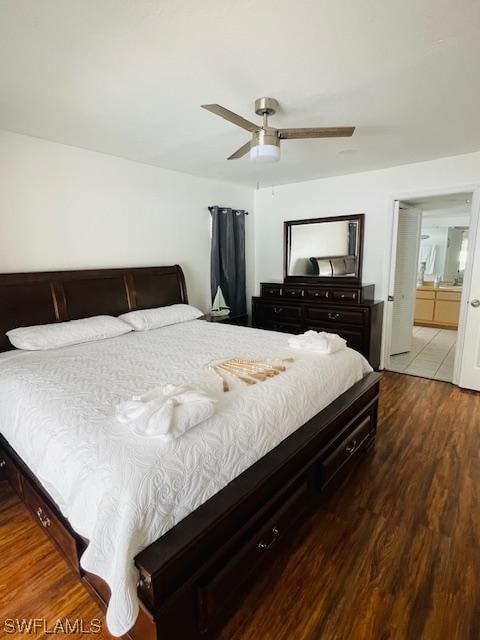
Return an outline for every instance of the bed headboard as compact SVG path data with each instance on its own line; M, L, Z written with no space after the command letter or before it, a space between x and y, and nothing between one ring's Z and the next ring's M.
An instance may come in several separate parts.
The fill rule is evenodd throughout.
M188 302L183 271L179 265L171 266L106 269L6 274L0 274L0 351L6 351L13 348L6 335L7 331L17 327L67 321L97 315L119 315L128 311Z

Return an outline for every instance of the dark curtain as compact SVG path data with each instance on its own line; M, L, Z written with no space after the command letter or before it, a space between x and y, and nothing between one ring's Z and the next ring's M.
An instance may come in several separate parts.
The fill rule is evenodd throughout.
M348 255L352 256L356 256L357 238L357 223L348 223Z
M211 288L212 302L219 285L232 315L246 314L246 281L245 258L245 211L222 207L214 206L209 208L212 216L211 274Z

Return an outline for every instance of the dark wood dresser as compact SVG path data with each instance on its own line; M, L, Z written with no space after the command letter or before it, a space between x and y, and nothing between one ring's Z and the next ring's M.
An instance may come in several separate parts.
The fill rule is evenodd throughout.
M374 368L378 369L380 365L383 310L383 302L374 300L374 285L334 285L311 283L261 283L261 296L252 298L252 326L254 327L298 334L310 329L335 333L347 340L347 345L363 354Z

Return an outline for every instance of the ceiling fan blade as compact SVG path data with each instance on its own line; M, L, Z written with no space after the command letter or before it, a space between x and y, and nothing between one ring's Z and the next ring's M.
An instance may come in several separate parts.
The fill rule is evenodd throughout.
M241 158L242 157L247 153L249 152L251 146L251 142L249 141L243 145L227 158L228 160Z
M298 139L319 138L342 137L348 137L352 136L355 130L355 127L332 127L310 128L296 128L278 129L278 136L282 139Z
M222 117L228 121L248 131L253 132L259 130L260 126L256 125L256 124L249 121L235 113L217 104L210 104L208 105L201 105L201 107L213 113Z

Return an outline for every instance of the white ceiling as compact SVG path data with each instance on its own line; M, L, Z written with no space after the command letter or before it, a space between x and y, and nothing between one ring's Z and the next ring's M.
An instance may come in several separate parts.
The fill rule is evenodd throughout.
M202 176L264 186L360 171L480 150L480 37L480 2L476 0L197 0L0 0L0 128ZM227 162L225 158L248 139L248 133L199 108L201 104L217 102L253 120L253 99L266 95L278 98L283 110L273 122L280 126L357 125L353 139L282 141L282 160L276 165L258 166L245 158Z

